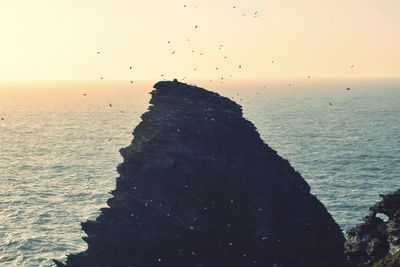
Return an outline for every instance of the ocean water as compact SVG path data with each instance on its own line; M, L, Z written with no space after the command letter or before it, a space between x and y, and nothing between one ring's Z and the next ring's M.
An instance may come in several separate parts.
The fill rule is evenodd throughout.
M115 188L116 167L122 160L118 150L131 142L133 129L140 121L140 115L147 110L152 83L145 83L133 86L127 83L64 83L0 84L0 95L0 128L0 266L53 266L52 259L65 260L65 255L85 250L87 244L80 238L85 235L80 228L80 222L97 217L100 208L105 207L110 191ZM357 224L379 198L378 194L390 192L400 187L400 80L327 80L309 81L291 81L291 86L285 81L260 81L217 84L200 83L198 85L232 98L243 106L244 116L255 124L266 143L292 164L302 175L310 185L313 192L327 208L344 231Z

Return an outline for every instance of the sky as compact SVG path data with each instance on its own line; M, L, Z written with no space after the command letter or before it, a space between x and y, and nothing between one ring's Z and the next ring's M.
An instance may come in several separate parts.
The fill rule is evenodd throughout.
M28 0L0 1L0 81L33 81L84 80L158 80L164 78L222 80L234 79L283 78L394 78L400 78L400 0L246 0L237 1L219 0L169 0Z

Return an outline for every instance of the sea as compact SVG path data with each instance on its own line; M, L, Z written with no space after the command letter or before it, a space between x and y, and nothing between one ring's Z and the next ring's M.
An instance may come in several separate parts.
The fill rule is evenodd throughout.
M68 254L84 251L88 247L82 239L85 234L81 229L81 222L96 218L110 196L109 192L115 188L116 166L123 161L118 150L131 144L133 128L140 122L140 115L147 110L152 87L155 82L145 81L132 84L128 81L64 82L0 83L0 126L0 266L54 266L52 259L65 261ZM323 203L344 232L359 223L369 212L368 208L380 199L379 195L391 192L400 188L400 79L345 79L261 80L236 81L221 83L202 81L195 84L228 97L242 105L245 118L254 123L264 141L284 158L301 174L311 187L311 191Z

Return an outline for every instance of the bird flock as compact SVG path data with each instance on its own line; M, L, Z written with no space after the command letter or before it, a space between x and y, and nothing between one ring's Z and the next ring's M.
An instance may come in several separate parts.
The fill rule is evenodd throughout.
M254 18L260 17L261 13L257 10L255 11L242 13L240 17L248 16ZM225 77L219 66L215 67L217 77L219 75L218 83L224 83ZM183 8L186 9L192 8L196 9L198 7L195 5L190 5L186 4L182 4ZM171 49L169 53L172 56L176 56L180 52L175 49ZM192 28L194 32L201 30L201 25L195 24ZM215 47L219 50L223 50L225 44L220 44ZM236 65L238 70L244 70L244 66L241 64ZM172 40L166 40L168 45L173 45L175 42ZM159 76L164 80L166 80L166 76L164 72ZM194 72L199 70L198 66L193 66L192 69ZM198 55L202 56L206 54L202 51L198 51ZM181 78L182 81L186 80L189 77L186 75ZM191 38L186 38L186 42L191 42ZM215 81L214 79L209 79L210 84ZM229 56L225 55L222 57L227 60ZM311 79L311 75L304 76L308 79ZM275 64L276 62L275 60L271 60L271 64ZM134 80L130 80L130 85L134 84ZM235 9L238 7L236 5L232 5L233 9ZM192 49L191 50L192 53L196 53L196 50ZM350 65L350 69L354 69L354 65ZM129 70L133 70L133 66L129 66ZM293 86L293 83L288 83L289 87ZM98 50L97 53L99 56L102 52ZM233 77L233 75L229 73L229 77ZM100 77L100 81L104 79L103 77ZM346 90L350 90L350 88L346 88Z
M187 9L192 8L196 9L197 7L198 6L194 5L183 4L183 8ZM255 12L251 12L251 17L255 18L259 17L260 13L259 11L253 11ZM201 30L201 26L197 24L196 24L192 27L193 31L197 31ZM197 53L201 56L205 55L206 54L202 51L196 51L197 50L193 49L190 51L193 53ZM224 83L224 77L221 72L217 75L221 77L219 77L219 81L220 83ZM170 50L170 52L169 52L171 56L178 54L178 50ZM224 44L219 44L217 47L218 50L223 50ZM198 71L198 67L193 65L192 70L194 71ZM159 76L165 80L166 80L166 77L164 73L163 73ZM170 40L167 40L167 44L168 44L172 45L174 42ZM243 66L244 65L240 64L239 64L237 68L242 70ZM98 50L96 51L97 55L101 55L102 51ZM180 79L182 80L186 80L188 76L184 76ZM228 58L227 54L222 57L226 60L228 59ZM186 38L187 43L188 42L192 42L190 38ZM218 71L221 69L217 66L214 70ZM129 70L133 70L133 66L129 66ZM130 84L134 84L134 80L130 80ZM247 13L243 13L241 17L246 16ZM210 79L208 81L212 82L216 80ZM100 77L100 81L104 79L104 77ZM228 75L231 77L234 75L230 74ZM236 6L233 6L234 9L236 9Z
M219 75L218 83L224 83L224 76L219 67L215 67L217 77ZM241 17L248 15L254 18L258 18L260 15L260 11L253 11L255 12L241 13ZM193 26L193 31L197 31L201 29L201 25L197 24ZM225 44L220 44L216 46L217 50L223 50ZM171 56L175 56L179 52L177 50L173 50L170 52ZM238 64L237 67L238 70L243 70L244 66L242 64ZM192 71L198 71L198 67L193 65ZM102 51L98 50L95 53L101 57ZM188 76L183 76L181 79L182 81L187 80ZM183 8L190 8L188 4L183 4ZM167 39L167 44L173 44L173 41ZM135 69L132 65L127 68L132 71ZM160 77L166 80L165 74L160 74ZM134 80L129 80L129 82L132 86L134 84ZM203 51L200 51L199 54L201 56L205 55ZM186 38L186 42L191 42L191 38ZM349 69L354 69L355 67L354 65L350 65ZM293 87L293 83L288 83L288 87ZM5 121L5 116L1 117L0 116L0 120ZM216 80L213 79L209 79L209 82L212 83ZM229 56L225 55L223 57L226 61ZM311 75L306 75L307 79L311 79ZM271 60L271 64L275 64L275 60ZM104 80L103 75L98 79ZM346 90L350 92L350 87L347 87ZM190 52L195 53L196 51L192 49ZM229 73L229 77L233 77L233 75ZM87 93L83 93L83 96L87 96ZM197 6L193 5L192 8L197 8ZM233 6L233 10L237 8L236 6ZM266 88L265 84L262 88ZM111 108L112 106L110 103L109 105ZM331 105L332 107L332 103L328 103Z

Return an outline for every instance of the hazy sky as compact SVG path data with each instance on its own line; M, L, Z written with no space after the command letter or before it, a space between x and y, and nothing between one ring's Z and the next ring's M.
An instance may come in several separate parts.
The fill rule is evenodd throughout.
M3 0L0 4L0 81L20 80L96 80L104 76L104 80L121 79L131 80L148 79L160 79L161 73L167 78L209 79L231 78L303 78L309 75L313 78L330 77L400 77L400 0L246 0L239 1L217 0L180 1L146 0Z

